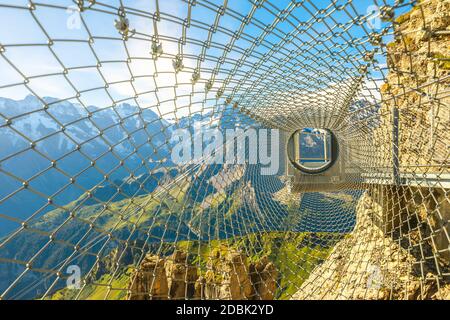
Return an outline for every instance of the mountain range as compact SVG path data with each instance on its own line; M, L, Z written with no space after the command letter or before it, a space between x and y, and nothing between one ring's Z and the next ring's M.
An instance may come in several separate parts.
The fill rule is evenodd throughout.
M219 128L231 128L234 123L249 123L249 118L224 111L220 119L214 119L212 113L179 119L177 125L160 118L150 110L140 110L126 103L112 108L83 107L69 102L55 103L53 98L44 98L50 106L45 112L36 98L29 96L22 101L0 98L0 113L12 121L9 126L0 127L1 158L10 157L2 162L0 175L3 182L0 188L0 213L4 216L28 220L27 226L12 238L6 238L7 234L20 226L17 222L2 219L0 239L3 243L0 257L1 261L21 261L25 263L0 263L0 292L6 289L11 282L24 272L26 263L31 261L33 268L20 277L14 289L7 294L11 297L33 298L46 291L56 276L33 270L56 270L74 264L80 266L84 275L95 266L96 257L107 257L114 248L133 243L134 251L121 262L131 265L144 251L161 244L190 240L226 239L231 236L243 236L261 231L274 232L289 230L299 232L330 232L345 233L352 229L354 222L354 209L345 207L346 199L335 199L329 204L330 197L320 194L305 194L301 207L288 205L277 200L275 194L284 188L284 184L277 175L265 176L260 174L260 165L231 165L217 164L187 167L181 171L168 160L171 146L168 142L171 130L177 127L192 128L197 122L215 122ZM344 223L340 225L323 223L319 226L315 222L321 215L325 216L329 210L341 210ZM26 189L11 175L30 182ZM95 270L93 278L101 277L107 271ZM65 285L61 278L52 291ZM56 118L64 128L63 133L55 122ZM290 220L293 210L298 219ZM35 145L30 149L29 141L34 141ZM74 254L74 243L78 249L78 254ZM26 133L29 142L19 133ZM246 228L236 228L244 223ZM69 177L76 177L73 184ZM51 160L57 160L53 166Z
M67 101L59 102L54 98L47 97L42 99L49 107L44 111L42 101L31 95L19 101L0 97L0 114L10 120L9 126L0 127L0 159L5 159L1 164L0 179L2 183L0 187L0 199L8 198L0 203L0 212L19 220L25 219L39 210L41 215L56 208L47 201L50 197L52 204L63 205L78 198L81 194L94 187L135 176L145 174L154 169L170 165L168 142L172 128L172 124L162 119L148 108L143 110L126 103L104 109L94 106L87 107ZM0 225L0 236L17 227L17 223L5 219ZM28 181L27 188L23 190L21 180Z

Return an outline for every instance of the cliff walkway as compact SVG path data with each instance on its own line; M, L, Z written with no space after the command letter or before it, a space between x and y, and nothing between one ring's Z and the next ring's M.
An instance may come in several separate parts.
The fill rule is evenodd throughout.
M0 299L450 299L450 0L388 0L379 1L317 0L173 0L130 1L122 0L0 1Z

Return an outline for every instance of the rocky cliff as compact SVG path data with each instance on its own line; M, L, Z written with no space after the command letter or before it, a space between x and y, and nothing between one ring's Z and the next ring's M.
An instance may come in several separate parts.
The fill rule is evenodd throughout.
M400 16L393 21L395 39L384 48L387 56L387 66L389 71L381 88L382 102L380 111L381 126L375 132L376 146L383 158L382 162L390 166L392 162L392 150L393 112L394 108L398 110L398 123L399 129L398 146L399 162L403 172L433 172L444 163L448 163L448 143L450 139L450 115L448 89L450 82L450 0L428 0L418 2L412 10Z
M281 232L277 233L251 234L242 237L206 242L193 241L189 242L177 242L175 252L149 252L130 277L128 288L128 298L136 300L165 299L234 299L257 300L286 299L298 290L303 282L307 279L310 272L328 256L334 244L342 239L342 234L326 233L308 233Z
M386 236L374 222L372 218L380 209L378 205L367 192L359 201L357 207L357 224L353 232L340 242L336 246L325 262L314 270L292 299L450 299L450 284L443 281L438 282L434 261L430 261L431 251L423 252L427 259L421 259L421 253L417 256L415 251L430 250L423 245L415 246L407 241Z
M268 300L273 299L277 284L278 273L274 265L265 257L254 263L249 263L245 255L236 251L230 251L221 256L220 250L216 256L210 258L207 264L207 271L202 275L196 266L189 263L187 252L177 251L167 258L162 258L156 255L147 255L135 274L131 282L129 299L134 300L164 299L259 299Z
M387 167L392 169L395 157L394 147L398 147L398 164L400 174L417 174L418 178L402 185L372 185L357 203L357 223L354 230L345 239L338 243L324 263L315 269L292 298L297 299L450 299L450 203L448 190L441 185L428 186L419 179L425 177L440 176L449 172L450 115L448 89L450 82L450 0L428 0L417 2L413 10L393 19L394 41L381 48L387 53L387 64L389 71L381 88L380 126L373 130L374 152L374 161L380 168ZM394 139L395 121L398 121L398 143Z

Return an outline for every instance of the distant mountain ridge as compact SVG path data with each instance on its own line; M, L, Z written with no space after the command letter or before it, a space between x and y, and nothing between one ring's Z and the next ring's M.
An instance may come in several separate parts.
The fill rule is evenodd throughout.
M166 143L170 138L171 124L160 117L149 109L141 109L126 103L113 107L103 109L93 106L84 107L78 104L67 101L59 102L54 98L48 97L42 98L49 106L45 111L39 98L29 95L20 101L0 97L0 114L9 119L10 124L0 128L0 159L15 155L2 162L2 168L7 174L0 171L0 200L23 186L19 181L8 174L29 182L29 190L37 189L47 197L43 197L25 189L0 204L0 212L18 219L25 219L32 213L44 207L43 213L53 208L45 208L49 196L53 202L63 205L79 197L84 191L104 182L106 175L109 181L120 180L131 174L139 176L158 166L164 166L169 156L169 148ZM0 236L18 225L4 219L0 228ZM74 176L74 183L69 179Z

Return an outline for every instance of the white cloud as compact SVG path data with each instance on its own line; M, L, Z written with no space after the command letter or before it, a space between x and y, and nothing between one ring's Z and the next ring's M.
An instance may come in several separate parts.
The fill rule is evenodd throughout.
M315 147L317 144L312 138L310 135L306 135L304 138L305 145L308 147Z

